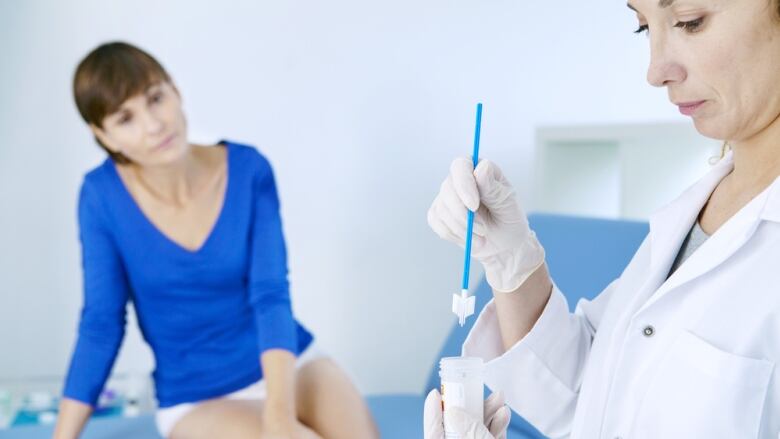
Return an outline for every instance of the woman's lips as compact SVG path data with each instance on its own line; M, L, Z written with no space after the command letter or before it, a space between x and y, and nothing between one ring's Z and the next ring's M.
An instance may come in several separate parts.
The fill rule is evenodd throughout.
M700 108L705 101L701 101L689 102L677 104L680 112L685 115L689 116L693 114L698 108Z
M173 140L176 136L175 134L172 134L168 137L161 143L154 148L156 150L164 149L165 148L171 144Z

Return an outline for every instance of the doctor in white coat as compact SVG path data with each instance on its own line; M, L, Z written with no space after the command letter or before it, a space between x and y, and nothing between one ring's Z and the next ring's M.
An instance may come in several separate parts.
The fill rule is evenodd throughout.
M474 170L468 159L456 159L428 213L428 222L440 237L464 245L466 208L477 211L473 255L482 262L495 297L480 314L463 347L463 355L482 357L486 362L486 385L505 394L508 405L549 437L580 439L747 439L780 437L780 177L780 1L772 0L660 0L629 0L629 7L636 12L640 31L647 31L652 51L647 80L654 86L667 88L670 101L691 117L701 135L728 141L730 148L706 176L650 217L650 232L621 276L591 301L581 300L570 314L565 298L548 275L543 250L530 229L512 188L496 165L484 159ZM506 430L491 428L492 409L484 420L456 418L466 438L504 437ZM430 392L425 409L426 439L441 439L441 414L438 391Z

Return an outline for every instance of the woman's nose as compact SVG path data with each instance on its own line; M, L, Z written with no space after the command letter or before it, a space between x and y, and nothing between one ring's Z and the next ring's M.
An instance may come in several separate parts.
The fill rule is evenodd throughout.
M145 112L144 123L147 132L151 134L155 134L160 132L164 128L164 124L162 119L159 115L152 111Z
M647 74L647 80L652 86L660 87L684 81L687 75L685 68L677 61L673 50L660 38L654 40L651 35L651 49L650 62Z

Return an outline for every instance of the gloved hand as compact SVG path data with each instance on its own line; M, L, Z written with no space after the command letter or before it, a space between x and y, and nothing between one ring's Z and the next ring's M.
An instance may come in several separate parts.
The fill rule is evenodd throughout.
M514 190L497 165L487 160L480 160L475 170L470 159L458 158L453 161L449 174L442 185L428 212L428 224L442 238L464 247L467 222L467 209L475 212L472 246L472 256L482 263L488 283L495 291L508 292L516 290L532 273L544 263L544 250L529 227L526 216L516 199Z
M505 405L503 392L494 392L484 403L484 420L475 419L462 409L456 407L448 408L445 415L448 425L452 426L462 439L506 439L507 430L512 412ZM441 396L438 390L434 389L427 396L424 407L424 439L444 439L444 434Z

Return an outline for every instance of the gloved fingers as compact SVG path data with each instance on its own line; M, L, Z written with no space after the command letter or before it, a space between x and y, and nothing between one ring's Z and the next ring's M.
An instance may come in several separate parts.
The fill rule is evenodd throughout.
M466 229L468 209L460 197L456 193L451 175L449 175L446 180L442 183L439 196L441 202L450 214L454 222L460 226L465 231Z
M442 203L450 214L451 222L452 225L457 225L457 228L453 227L454 232L462 231L464 236L467 229L467 216L469 211L461 199L456 195L454 190L451 176L449 176L446 181L442 184L442 188L439 196ZM473 232L484 237L486 231L484 223L479 217L479 208L475 214Z
M424 439L443 439L444 435L441 396L437 389L433 389L427 396L424 405Z
M505 398L503 392L499 390L499 391L494 392L485 400L483 405L484 421L485 425L488 425L490 420L496 413L499 409L505 405Z
M456 196L451 188L449 177L442 186L442 189L438 198L438 205L435 213L451 232L451 233L459 237L457 241L461 246L465 246L465 238L467 230L467 220L468 210L459 198ZM475 215L474 226L472 232L477 235L482 236L486 235L486 229L483 222L479 221L478 215Z
M487 236L488 230L485 224L485 220L480 214L481 210L477 208L477 210L474 214L474 229L473 231L475 235L478 235L483 237Z
M464 237L464 233L456 234L444 220L443 217L445 217L449 214L440 202L434 202L428 212L428 223L432 230L441 238L448 241L453 242L463 247L465 246ZM445 212L441 213L443 209Z
M479 207L480 201L480 194L474 176L474 168L471 160L461 157L454 160L450 167L450 172L449 176L452 180L454 189L457 195L468 209L474 211Z
M507 429L509 425L511 417L511 411L507 406L503 406L498 409L494 415L486 424L491 435L496 439L506 439L507 433Z
M479 208L474 212L474 217L473 234L484 237L487 236L488 230L486 218L489 213L483 204L480 204Z
M466 229L465 222L465 216L463 219L459 219L454 216L445 203L441 202L435 208L434 214L442 224L447 233L447 239L461 246L465 246L465 233Z
M481 420L474 418L464 410L458 407L449 407L444 414L444 418L448 428L452 428L462 439L495 439L490 433Z
M488 241L486 237L474 234L472 242L472 257L484 263L484 258L491 253L491 249L487 247Z
M493 221L492 215L490 211L485 204L481 204L476 213L475 222L480 222L481 226L487 229L489 224L494 224L494 219Z
M506 209L508 202L512 202L514 197L514 191L510 183L506 179L498 166L489 160L481 160L474 172L474 176L481 200L488 208L492 213L499 214L501 210Z
M504 174L498 165L490 160L486 159L480 159L477 166L473 171L474 177L478 187L481 184L488 184L492 182L501 181L505 180Z
M464 238L465 234L465 219L463 225L459 225L457 220L455 220L446 205L445 199L451 197L452 189L446 180L441 184L440 192L434 200L428 212L427 218L429 225L440 238L450 241L462 246L465 246ZM462 211L466 211L465 206Z

